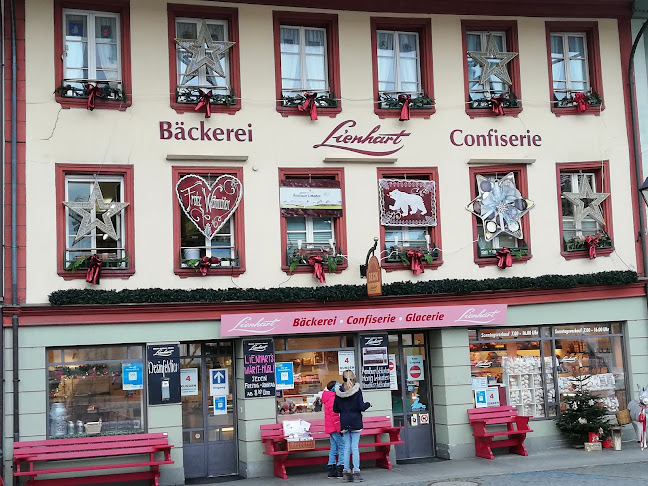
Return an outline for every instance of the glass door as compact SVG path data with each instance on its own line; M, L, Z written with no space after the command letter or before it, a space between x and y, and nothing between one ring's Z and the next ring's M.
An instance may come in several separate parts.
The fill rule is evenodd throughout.
M404 426L401 436L405 443L396 447L396 453L397 459L408 459L434 456L433 429L433 420L430 395L431 386L427 356L425 334L421 333L399 333L389 335L389 349L390 367L394 366L395 372L391 379L392 411L395 425Z
M234 369L233 344L230 340L211 343L181 343L181 366L183 438L183 447L185 478L198 478L238 474L237 441L235 428L236 412L234 405L235 382Z

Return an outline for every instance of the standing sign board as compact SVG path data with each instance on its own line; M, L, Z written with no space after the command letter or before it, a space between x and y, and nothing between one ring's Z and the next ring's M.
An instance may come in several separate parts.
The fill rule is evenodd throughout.
M382 295L382 290L381 269L379 261L376 256L372 256L369 260L367 267L366 275L367 283L367 294L369 297L374 296L378 296Z
M377 335L364 335L360 336L362 356L362 385L363 389L390 389L390 379L388 349L388 338L387 334L379 334Z
M210 385L210 396L226 396L229 394L228 373L227 369L220 368L218 369L209 369Z
M244 370L244 376L245 398L268 397L274 397L276 393L275 370L274 341L272 338L261 338L257 339L243 340Z
M179 344L161 344L159 345L147 345L147 367L148 399L149 405L154 405L180 403L181 399Z

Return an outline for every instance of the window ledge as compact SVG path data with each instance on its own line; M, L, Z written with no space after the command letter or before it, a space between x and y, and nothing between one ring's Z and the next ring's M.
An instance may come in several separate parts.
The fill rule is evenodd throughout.
M175 268L174 273L181 278L202 278L216 276L225 276L238 277L245 272L245 267L222 267L220 268L208 268L207 275L203 276L198 270L190 268Z
M175 112L179 114L190 113L198 113L204 115L203 111L196 111L195 109L196 105L188 103L179 103L171 100L170 106ZM238 103L230 106L222 105L210 105L210 110L212 114L219 113L233 115L237 112L241 110L241 105L242 104Z
M313 267L305 265L300 265L295 268L291 273L289 265L282 265L281 270L288 275L301 274L313 274ZM348 264L346 262L345 264L341 264L337 266L337 270L331 273L337 274L341 273L348 268ZM325 275L331 274L324 265L325 271L324 271Z
M124 111L133 104L130 97L129 97L127 101L113 101L95 100L95 110L101 110L103 109ZM87 109L87 98L74 98L64 97L57 94L55 97L55 101L60 104L62 109L79 108Z
M284 117L295 116L299 116L310 117L310 113L307 111L301 111L296 107L291 107L277 106L277 111ZM338 106L334 108L325 108L317 107L317 113L318 117L325 117L336 118L342 110L339 102Z
M466 113L471 119L475 118L488 117L496 118L503 117L516 117L520 114L523 109L522 107L517 108L504 108L504 115L498 115L490 109L485 109L466 108Z
M112 278L119 279L129 279L135 273L134 269L113 270L109 269L101 269L100 279L108 279ZM74 272L65 270L58 271L58 275L65 280L77 280L86 278L87 270L81 269Z
M568 252L563 250L561 254L565 260L582 259L589 259L589 250L584 250L572 251ZM614 252L614 248L597 248L596 253L596 257L605 257L609 256Z
M552 105L551 110L555 117L576 115L577 116L589 115L600 116L601 111L605 108L603 106L593 107L583 112L578 113L577 107L568 107L560 108Z
M401 109L397 108L396 109L386 108L379 108L375 107L374 112L380 119L400 118ZM437 111L433 105L431 108L410 109L410 118L429 118Z
M402 271L406 271L410 272L412 271L410 267L405 265L402 263L385 263L381 264L383 270L388 273ZM432 264L422 263L424 270L435 270L443 264L443 260L436 260Z
M498 262L498 258L494 257L487 257L485 258L475 257L475 263L481 268L489 266L496 266ZM531 255L522 256L519 260L512 256L513 266L520 263L524 263L533 257Z

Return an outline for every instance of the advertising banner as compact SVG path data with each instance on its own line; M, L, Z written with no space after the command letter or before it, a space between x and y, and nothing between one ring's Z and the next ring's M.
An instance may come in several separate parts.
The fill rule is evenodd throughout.
M259 338L261 339L247 340L243 340L244 368L244 378L245 398L270 397L274 397L276 392L275 371L274 340L271 338Z

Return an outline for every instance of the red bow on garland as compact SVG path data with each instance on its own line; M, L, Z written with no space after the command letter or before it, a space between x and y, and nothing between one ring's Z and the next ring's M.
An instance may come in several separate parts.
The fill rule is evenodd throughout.
M407 94L408 95L398 95L398 101L403 104L401 110L399 121L410 120L410 111L411 95Z
M423 255L420 251L409 250L406 254L407 259L410 261L411 269L414 275L418 275L424 273L424 268L421 262L421 259Z
M578 113L582 113L586 111L590 108L590 106L585 95L583 93L579 92L574 95L573 101L577 103L577 111Z
M202 276L206 276L208 270L211 266L211 265L220 263L220 259L216 257L210 257L204 256L206 257L202 257L202 258L198 264L198 269Z
M86 282L91 283L97 285L100 283L100 276L103 260L94 253L88 260L88 268L86 276Z
M210 118L211 114L211 105L210 105L212 94L212 89L205 93L203 90L199 89L200 94L200 98L194 109L196 111L200 111L204 106L205 110L205 118Z
M315 102L316 96L317 98L317 93L311 93L307 92L303 94L305 100L302 104L298 106L299 111L304 111L309 110L311 120L317 120L317 106Z
M314 267L313 278L319 279L320 283L325 283L325 278L323 266L323 258L320 256L310 256L307 261L310 266Z
M587 246L588 246L589 250L589 259L593 259L596 258L596 248L599 243L599 239L595 236L591 235L586 237L584 241Z
M497 255L498 261L497 266L502 269L512 266L512 258L510 248L504 247L496 252L496 257Z
M496 116L501 116L505 115L502 105L503 100L504 102L504 98L501 94L499 95L491 98L491 108L493 112L494 112Z
M87 103L87 108L89 111L93 111L95 107L95 101L97 96L102 96L102 90L98 85L88 84L85 87L85 91L88 96Z

